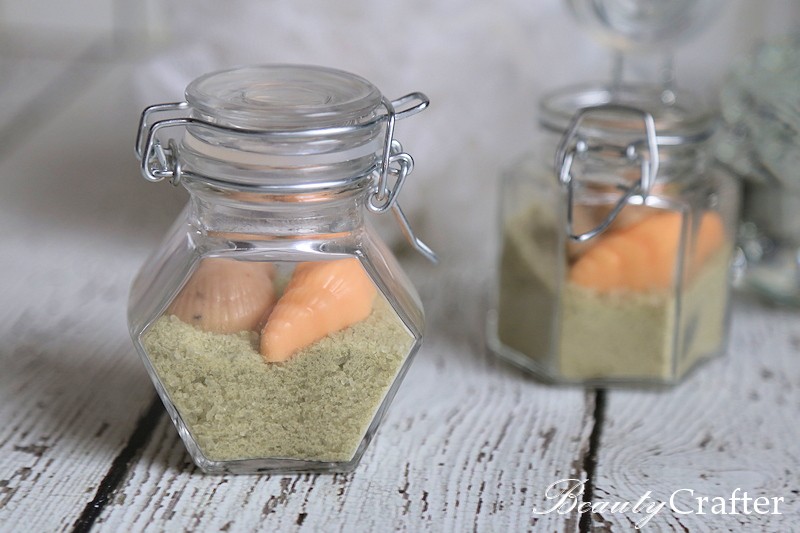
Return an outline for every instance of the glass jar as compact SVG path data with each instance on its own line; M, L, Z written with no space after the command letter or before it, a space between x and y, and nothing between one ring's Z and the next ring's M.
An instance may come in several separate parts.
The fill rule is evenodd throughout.
M739 243L745 268L741 285L774 302L800 308L800 175L797 171L800 160L800 108L797 104L800 81L800 33L773 36L735 63L721 89L720 100L723 128L716 144L716 156L743 178L744 185L742 220L739 236Z
M714 130L715 118L688 94L671 92L659 86L580 87L561 91L543 99L540 109L542 137L537 153L522 160L504 175L501 194L502 247L497 288L488 323L488 343L495 354L550 381L598 385L674 384L699 362L724 351L729 312L729 264L735 232L739 193L737 182L715 164L709 153L709 140Z
M317 66L267 65L210 73L195 80L186 88L186 102L148 107L142 115L136 149L146 178L152 181L167 179L183 185L191 195L187 207L136 277L130 294L129 325L133 341L164 404L195 463L205 472L341 472L353 470L363 455L422 340L423 312L419 297L395 258L365 218L367 212L393 211L408 231L396 197L414 162L393 137L395 121L424 109L429 101L419 92L389 102L373 84L353 74ZM181 139L164 140L166 128L183 128ZM425 253L431 252L416 240L412 241Z

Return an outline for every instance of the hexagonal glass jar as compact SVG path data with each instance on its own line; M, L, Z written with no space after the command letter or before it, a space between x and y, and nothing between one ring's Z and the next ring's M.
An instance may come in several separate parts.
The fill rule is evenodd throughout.
M666 93L662 87L638 85L614 87L585 86L560 90L542 100L540 115L542 130L536 152L510 168L503 177L501 192L501 246L496 287L487 323L489 348L500 357L550 382L599 386L659 386L675 384L700 363L724 352L729 324L730 263L738 219L739 183L712 159L709 147L716 120L690 93Z
M158 249L148 259L132 285L129 308L129 331L159 394L193 460L204 472L344 472L356 468L422 340L423 312L418 295L391 252L371 227L364 214L395 207L397 185L410 170L411 159L392 138L394 119L424 108L428 100L419 92L391 103L368 81L348 73L319 67L279 65L243 68L204 75L187 86L185 103L152 106L143 113L137 148L145 177L153 181L166 178L179 182L190 192L190 201ZM163 141L165 128L182 127L182 138Z

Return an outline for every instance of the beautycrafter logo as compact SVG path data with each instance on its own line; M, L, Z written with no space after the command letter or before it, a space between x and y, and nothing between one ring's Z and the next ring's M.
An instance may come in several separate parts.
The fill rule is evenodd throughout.
M677 515L735 515L766 514L781 515L781 506L785 504L784 497L776 497L768 498L764 496L753 498L739 488L734 489L729 497L718 497L696 496L693 489L681 488L673 491L667 502L657 500L651 497L652 491L647 491L635 501L581 501L585 490L584 482L577 479L561 479L548 486L545 492L546 507L533 509L534 514L548 514L552 513L565 514L576 512L580 514L586 513L609 514L632 514L642 517L633 521L637 530L644 526L655 516L666 509Z

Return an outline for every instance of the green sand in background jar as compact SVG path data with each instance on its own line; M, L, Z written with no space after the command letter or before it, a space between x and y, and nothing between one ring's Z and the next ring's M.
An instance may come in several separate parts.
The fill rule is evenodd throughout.
M555 352L560 374L567 379L580 380L626 378L667 378L675 374L680 375L700 359L714 354L719 348L724 337L729 246L721 246L703 263L702 267L682 290L681 331L691 332L681 339L675 337L676 295L673 291L645 291L617 290L604 292L581 286L566 278L561 298L558 290L559 268L569 269L568 265L559 265L557 229L552 211L535 207L508 221L505 229L501 267L498 318L498 336L503 343L526 356L545 364ZM556 314L561 318L554 324L549 318Z
M144 337L144 343L165 388L188 428L209 459L215 461L268 457L321 461L347 461L351 459L411 348L413 340L389 305L379 296L368 318L342 331L336 332L302 350L284 363L266 363L259 352L258 333L246 331L232 334L209 333L182 322L174 316L162 316Z

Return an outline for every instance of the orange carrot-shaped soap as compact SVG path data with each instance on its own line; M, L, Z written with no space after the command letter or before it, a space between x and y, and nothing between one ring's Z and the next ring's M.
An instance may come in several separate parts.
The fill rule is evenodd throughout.
M371 311L376 288L356 258L338 260L302 263L297 266L284 292L269 316L261 333L260 352L267 362L278 362L287 360L299 350L335 332L346 328L367 318Z
M681 234L682 216L676 212L665 212L650 216L626 228L610 232L582 255L570 269L569 280L578 285L604 292L616 289L644 290L669 288L672 284ZM698 232L689 253L690 263L688 272L690 276L720 247L724 238L724 229L720 216L713 212L707 212L702 216Z

